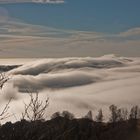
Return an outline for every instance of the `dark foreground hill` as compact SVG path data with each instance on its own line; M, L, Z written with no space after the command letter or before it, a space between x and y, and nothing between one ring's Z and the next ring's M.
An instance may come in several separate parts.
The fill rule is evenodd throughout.
M119 122L111 123L103 123L95 122L89 119L84 118L80 119L71 119L73 120L63 117L57 117L48 121L35 121L29 122L25 120L20 121L13 124L10 122L8 122L4 125L0 127L0 140L140 140L139 121L140 120L132 120Z

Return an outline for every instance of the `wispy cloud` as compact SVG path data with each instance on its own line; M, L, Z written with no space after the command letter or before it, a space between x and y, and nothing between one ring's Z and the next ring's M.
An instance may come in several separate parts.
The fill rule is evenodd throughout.
M0 0L0 4L4 4L13 3L46 3L47 4L48 3L53 4L57 4L64 3L64 0Z
M13 57L15 58L20 57L28 57L26 58L33 57L59 57L82 56L100 56L106 54L111 54L113 53L118 54L124 56L140 56L139 51L140 53L140 39L139 28L134 28L130 30L116 34L110 34L94 32L77 31L63 30L51 28L50 27L28 24L22 22L16 19L16 20L11 17L8 16L8 11L7 13L6 9L1 8L0 11L0 58Z
M120 36L125 37L138 36L140 36L140 27L136 27L138 28L133 28L121 33L120 32Z
M9 16L9 14L7 10L5 8L1 7L0 8L0 23L8 20Z

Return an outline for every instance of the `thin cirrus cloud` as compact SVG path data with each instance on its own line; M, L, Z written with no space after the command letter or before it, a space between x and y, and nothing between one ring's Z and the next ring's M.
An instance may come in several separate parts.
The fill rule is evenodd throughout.
M42 26L24 23L24 22L9 16L9 12L4 8L0 7L0 58L26 58L30 58L37 57L35 58L50 57L68 57L77 56L81 57L90 56L100 56L106 54L118 54L124 56L140 56L140 27L130 29L120 33L116 34L109 34L98 32L75 31L58 29L53 28L45 26Z
M64 0L0 0L0 4L4 4L13 3L46 3L47 4L48 3L53 4L57 4L64 3Z
M41 26L23 23L23 22L12 20L7 22L5 18L4 17L2 22L1 20L0 35L0 58L15 58L20 57L25 58L29 58L40 57L38 58L47 57L65 57L70 56L68 57L76 56L80 57L91 56L100 56L106 54L111 54L113 53L118 54L122 56L140 56L139 51L140 53L140 43L139 28L135 28L127 30L127 31L112 35L108 34L92 32L73 31L57 29ZM3 15L7 15L5 11Z
M120 33L121 38L122 37L125 37L138 36L140 37L140 27L136 27L138 28L133 28L126 31L127 32Z

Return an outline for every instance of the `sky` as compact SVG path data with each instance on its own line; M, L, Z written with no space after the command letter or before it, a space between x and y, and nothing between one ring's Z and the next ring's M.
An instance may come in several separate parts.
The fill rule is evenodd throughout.
M109 53L113 53L126 56L139 56L140 39L140 20L139 16L140 10L140 0L119 0L115 1L111 0L106 0L105 2L102 0L0 0L0 38L1 44L0 48L1 52L0 57L56 57L79 56L97 56ZM76 52L71 52L71 47L75 48ZM36 43L39 46L33 49L33 47ZM26 41L27 46L22 45ZM87 49L83 48L83 43ZM10 48L15 49L14 51L10 50ZM48 52L45 56L44 52ZM44 47L46 43L48 46ZM84 40L86 42L80 42ZM38 42L34 42L38 40Z
M137 27L140 25L140 20L139 16L140 10L139 5L140 7L140 1L138 0L119 0L115 1L111 0L106 0L106 2L103 2L103 0L67 0L63 3L50 4L48 3L25 3L7 4L7 2L14 1L20 1L18 2L25 1L30 1L30 0L0 0L1 4L5 1L6 4L2 4L0 6L6 8L9 12L11 16L32 24L36 24L55 27L60 28L80 30L106 32L120 32L130 28Z

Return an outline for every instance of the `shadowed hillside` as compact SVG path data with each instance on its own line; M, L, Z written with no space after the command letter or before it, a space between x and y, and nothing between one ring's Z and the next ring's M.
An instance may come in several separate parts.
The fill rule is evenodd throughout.
M140 120L135 120L118 122L114 123L103 123L95 122L87 118L77 119L70 119L65 117L61 117L59 116L57 117L52 119L48 121L37 121L29 122L25 120L20 121L13 124L9 122L8 122L0 128L0 139L3 140L140 140L140 129L138 129L138 123Z

